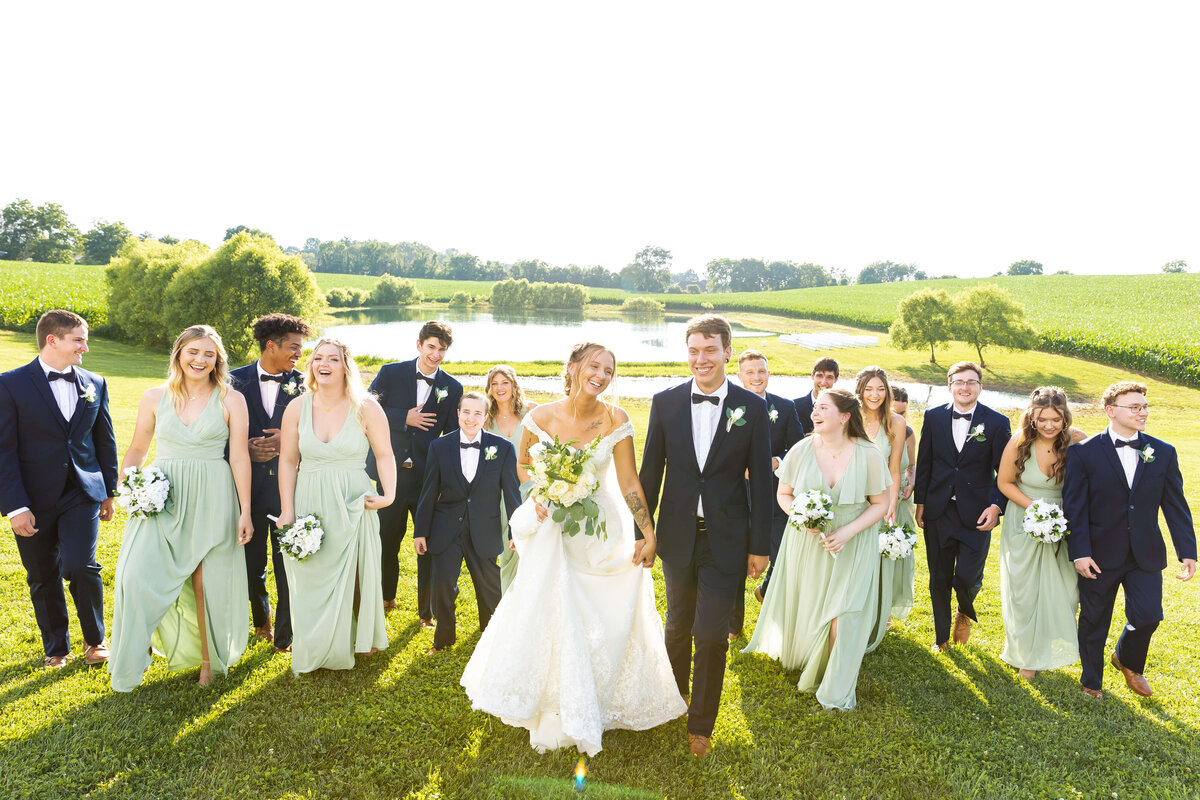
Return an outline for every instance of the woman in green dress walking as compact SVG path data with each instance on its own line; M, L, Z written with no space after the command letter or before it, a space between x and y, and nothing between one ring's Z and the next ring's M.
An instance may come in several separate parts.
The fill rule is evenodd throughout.
M799 690L813 692L823 708L847 710L855 708L857 675L870 636L877 604L879 559L878 526L888 508L890 480L886 460L865 432L858 398L844 389L829 389L818 395L813 411L814 433L791 448L776 473L779 477L778 502L789 510L796 494L818 488L832 497L834 517L829 532L786 528L772 581L746 652L761 652L780 661L786 669L800 669Z
M515 451L519 453L523 435L525 415L538 405L526 399L513 368L502 363L489 370L485 378L486 394L488 401L485 422L486 432L507 438L513 446ZM515 577L518 564L518 556L508 531L507 514L501 513L500 518L505 546L498 559L501 572L501 592L505 593ZM522 487L530 480L524 470L517 467Z
M243 550L252 533L250 510L250 464L247 441L248 413L242 394L230 390L227 359L220 336L209 325L194 325L183 331L174 342L166 385L147 389L142 398L132 441L120 469L143 466L152 440L157 440L156 464L170 481L170 493L164 510L147 518L133 518L128 521L116 569L112 644L109 665L112 689L125 692L137 687L151 661L151 648L166 657L171 671L200 666L199 684L211 684L213 666L225 674L245 651L248 628L248 594ZM228 442L229 460L223 458Z
M320 518L324 534L320 549L302 562L286 557L285 568L290 589L293 630L292 671L297 675L320 669L352 669L355 653L371 654L387 646L381 582L381 546L377 511L395 500L397 475L387 419L379 403L365 392L356 364L343 343L323 338L315 347L306 366L308 390L300 400L289 404L282 420L279 471L281 511L277 524L281 529L312 513ZM378 495L364 468L368 447L374 453L385 495Z
M1000 544L1001 562L1001 599L1006 641L1000 658L1017 669L1022 678L1030 679L1039 671L1067 666L1079 661L1076 615L1078 604L1078 579L1064 540L1053 544L1039 542L1023 531L1024 510L1037 498L1062 506L1062 488L1068 446L1087 437L1072 426L1072 416L1065 393L1057 387L1039 387L1031 394L1028 407L1022 414L1019 433L1010 440L1003 454L997 476L998 487L1009 500L1003 519Z

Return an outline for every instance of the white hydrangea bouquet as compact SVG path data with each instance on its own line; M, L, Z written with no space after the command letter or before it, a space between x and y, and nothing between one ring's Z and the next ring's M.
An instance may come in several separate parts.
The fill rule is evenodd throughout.
M296 522L281 531L279 537L279 545L282 552L288 557L296 561L301 562L320 550L323 540L324 532L320 518L316 515L310 514L296 520Z
M124 470L123 477L118 486L116 503L125 509L131 518L146 518L162 511L165 507L170 491L170 483L166 475L156 465L142 468L131 466Z
M593 455L601 440L599 436L584 448L578 450L570 446L575 442L561 443L555 435L553 443L539 442L528 448L532 463L529 469L532 479L523 491L549 510L554 522L561 523L566 534L572 536L582 533L607 539L605 522L599 518L599 507L592 497L599 488L599 480L592 462Z
M879 533L879 546L880 554L886 558L893 560L900 560L910 556L917 541L917 534L911 525L907 524L902 525L894 524L884 524Z
M826 533L830 533L833 516L833 505L831 496L821 489L815 488L795 495L789 514L788 526L799 532L805 532L809 529L814 529ZM837 554L830 551L830 555L836 559Z
M1070 533L1067 520L1060 506L1056 504L1043 499L1036 499L1027 507L1023 519L1023 530L1037 541L1048 544L1057 543Z

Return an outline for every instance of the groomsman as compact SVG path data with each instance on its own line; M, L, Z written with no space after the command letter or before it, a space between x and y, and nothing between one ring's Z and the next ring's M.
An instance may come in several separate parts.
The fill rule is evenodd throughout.
M1151 637L1162 618L1162 571L1167 565L1166 550L1158 520L1161 510L1182 568L1176 578L1189 581L1197 570L1197 548L1192 517L1184 493L1176 448L1144 433L1149 411L1146 385L1123 381L1107 388L1102 399L1110 424L1103 432L1068 449L1062 504L1072 533L1067 538L1068 552L1079 575L1080 608L1078 630L1083 692L1097 699L1102 698L1103 656L1118 587L1124 587L1126 623L1109 660L1133 692L1147 698L1153 693L1143 674Z
M804 435L793 401L768 392L767 386L770 375L768 361L764 354L748 348L738 357L738 378L744 388L748 389L766 401L768 408L768 414L772 461L772 513L770 556L772 567L769 567L755 593L756 598L762 603L769 582L772 568L780 547L788 516L775 499L779 480L774 474L786 452ZM729 639L733 640L742 634L745 600L743 587L732 620Z
M260 349L260 358L253 364L230 371L231 385L245 397L249 415L249 451L251 462L251 501L253 537L244 549L253 625L258 638L274 641L276 652L290 651L292 641L292 625L283 553L279 550L278 532L267 517L280 515L278 472L281 420L287 405L304 391L304 375L294 368L302 354L303 340L314 332L303 320L291 315L277 313L260 317L253 323L252 333ZM268 540L271 545L273 569L278 600L273 628L266 580Z
M978 402L982 371L976 363L964 361L952 365L947 372L952 402L926 411L919 441L915 485L915 522L924 529L935 632L934 651L946 650L951 636L951 590L957 595L958 606L952 626L955 644L968 641L972 619L978 621L973 601L981 587L993 527L998 523L1004 501L995 480L1002 453L1011 436L1009 419Z
M475 590L481 632L485 630L501 598L499 556L504 547L500 513L502 502L507 520L521 504L515 450L507 439L482 431L488 403L484 394L472 391L462 396L458 412L458 435L445 435L430 445L421 493L414 521L414 546L417 554L431 559L434 616L437 621L433 647L426 654L431 655L452 646L457 640L455 608L460 574L464 559Z
M458 428L456 411L462 396L462 384L439 368L452 341L451 327L441 321L428 321L421 328L416 342L418 355L414 360L385 364L368 389L378 399L388 418L398 471L396 502L379 512L382 553L382 589L385 611L397 608L396 597L399 574L399 550L407 529L409 515L415 514L426 466L426 457L430 444L441 436ZM421 627L433 628L431 558L427 553L417 555L417 608ZM368 456L367 470L370 477L379 481L373 453Z
M839 363L831 357L822 357L815 362L811 373L813 388L809 394L796 399L794 403L804 436L810 435L814 429L811 416L816 398L819 393L833 387L839 377Z
M85 641L84 660L89 665L107 661L101 567L95 559L99 522L112 519L118 476L115 436L109 411L106 380L81 367L83 354L88 352L88 325L82 317L66 310L50 310L35 325L40 355L28 364L0 375L0 511L9 518L24 569L43 646L45 667L63 668L70 654L67 608L62 583L67 580Z
M732 354L730 324L717 314L692 318L685 331L692 380L653 396L640 475L650 513L661 503L656 529L667 593L666 647L680 694L690 702L688 721L689 750L695 757L708 755L722 690L731 619L747 575L755 579L767 568L771 534L771 450L767 404L760 396L726 381L725 366ZM692 641L695 645L695 670L692 676Z

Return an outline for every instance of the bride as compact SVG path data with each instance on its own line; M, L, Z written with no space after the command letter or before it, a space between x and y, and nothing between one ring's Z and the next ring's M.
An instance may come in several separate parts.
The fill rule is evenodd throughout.
M625 411L598 400L613 379L616 363L613 353L601 345L585 342L574 347L564 371L565 399L539 406L528 414L518 462L524 468L531 466L530 447L542 440L585 444L600 438L592 459L600 484L594 497L606 526L607 538L583 534L567 537L545 508L530 498L514 513L509 527L522 565L480 640L460 680L475 708L499 717L507 724L529 729L531 745L540 752L570 745L591 756L600 751L602 731L612 729L647 730L684 714L688 708L680 695L666 653L651 573L656 547L655 534L635 468L632 425ZM644 537L635 540L635 522Z

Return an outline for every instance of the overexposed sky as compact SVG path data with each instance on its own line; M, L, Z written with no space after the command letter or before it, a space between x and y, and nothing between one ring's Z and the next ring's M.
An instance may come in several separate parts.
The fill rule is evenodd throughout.
M1055 271L1110 273L1157 272L1165 261L1182 258L1200 269L1200 3L656 3L277 3L235 3L6 3L0 11L0 70L6 87L0 120L0 206L18 197L60 203L84 231L98 218L122 220L132 229L218 243L227 227L242 224L270 231L281 244L302 245L307 237L416 241L503 261L531 258L620 269L646 243L671 249L676 272L724 256L813 261L854 275L871 260L914 262L931 274L987 275L1028 257Z

